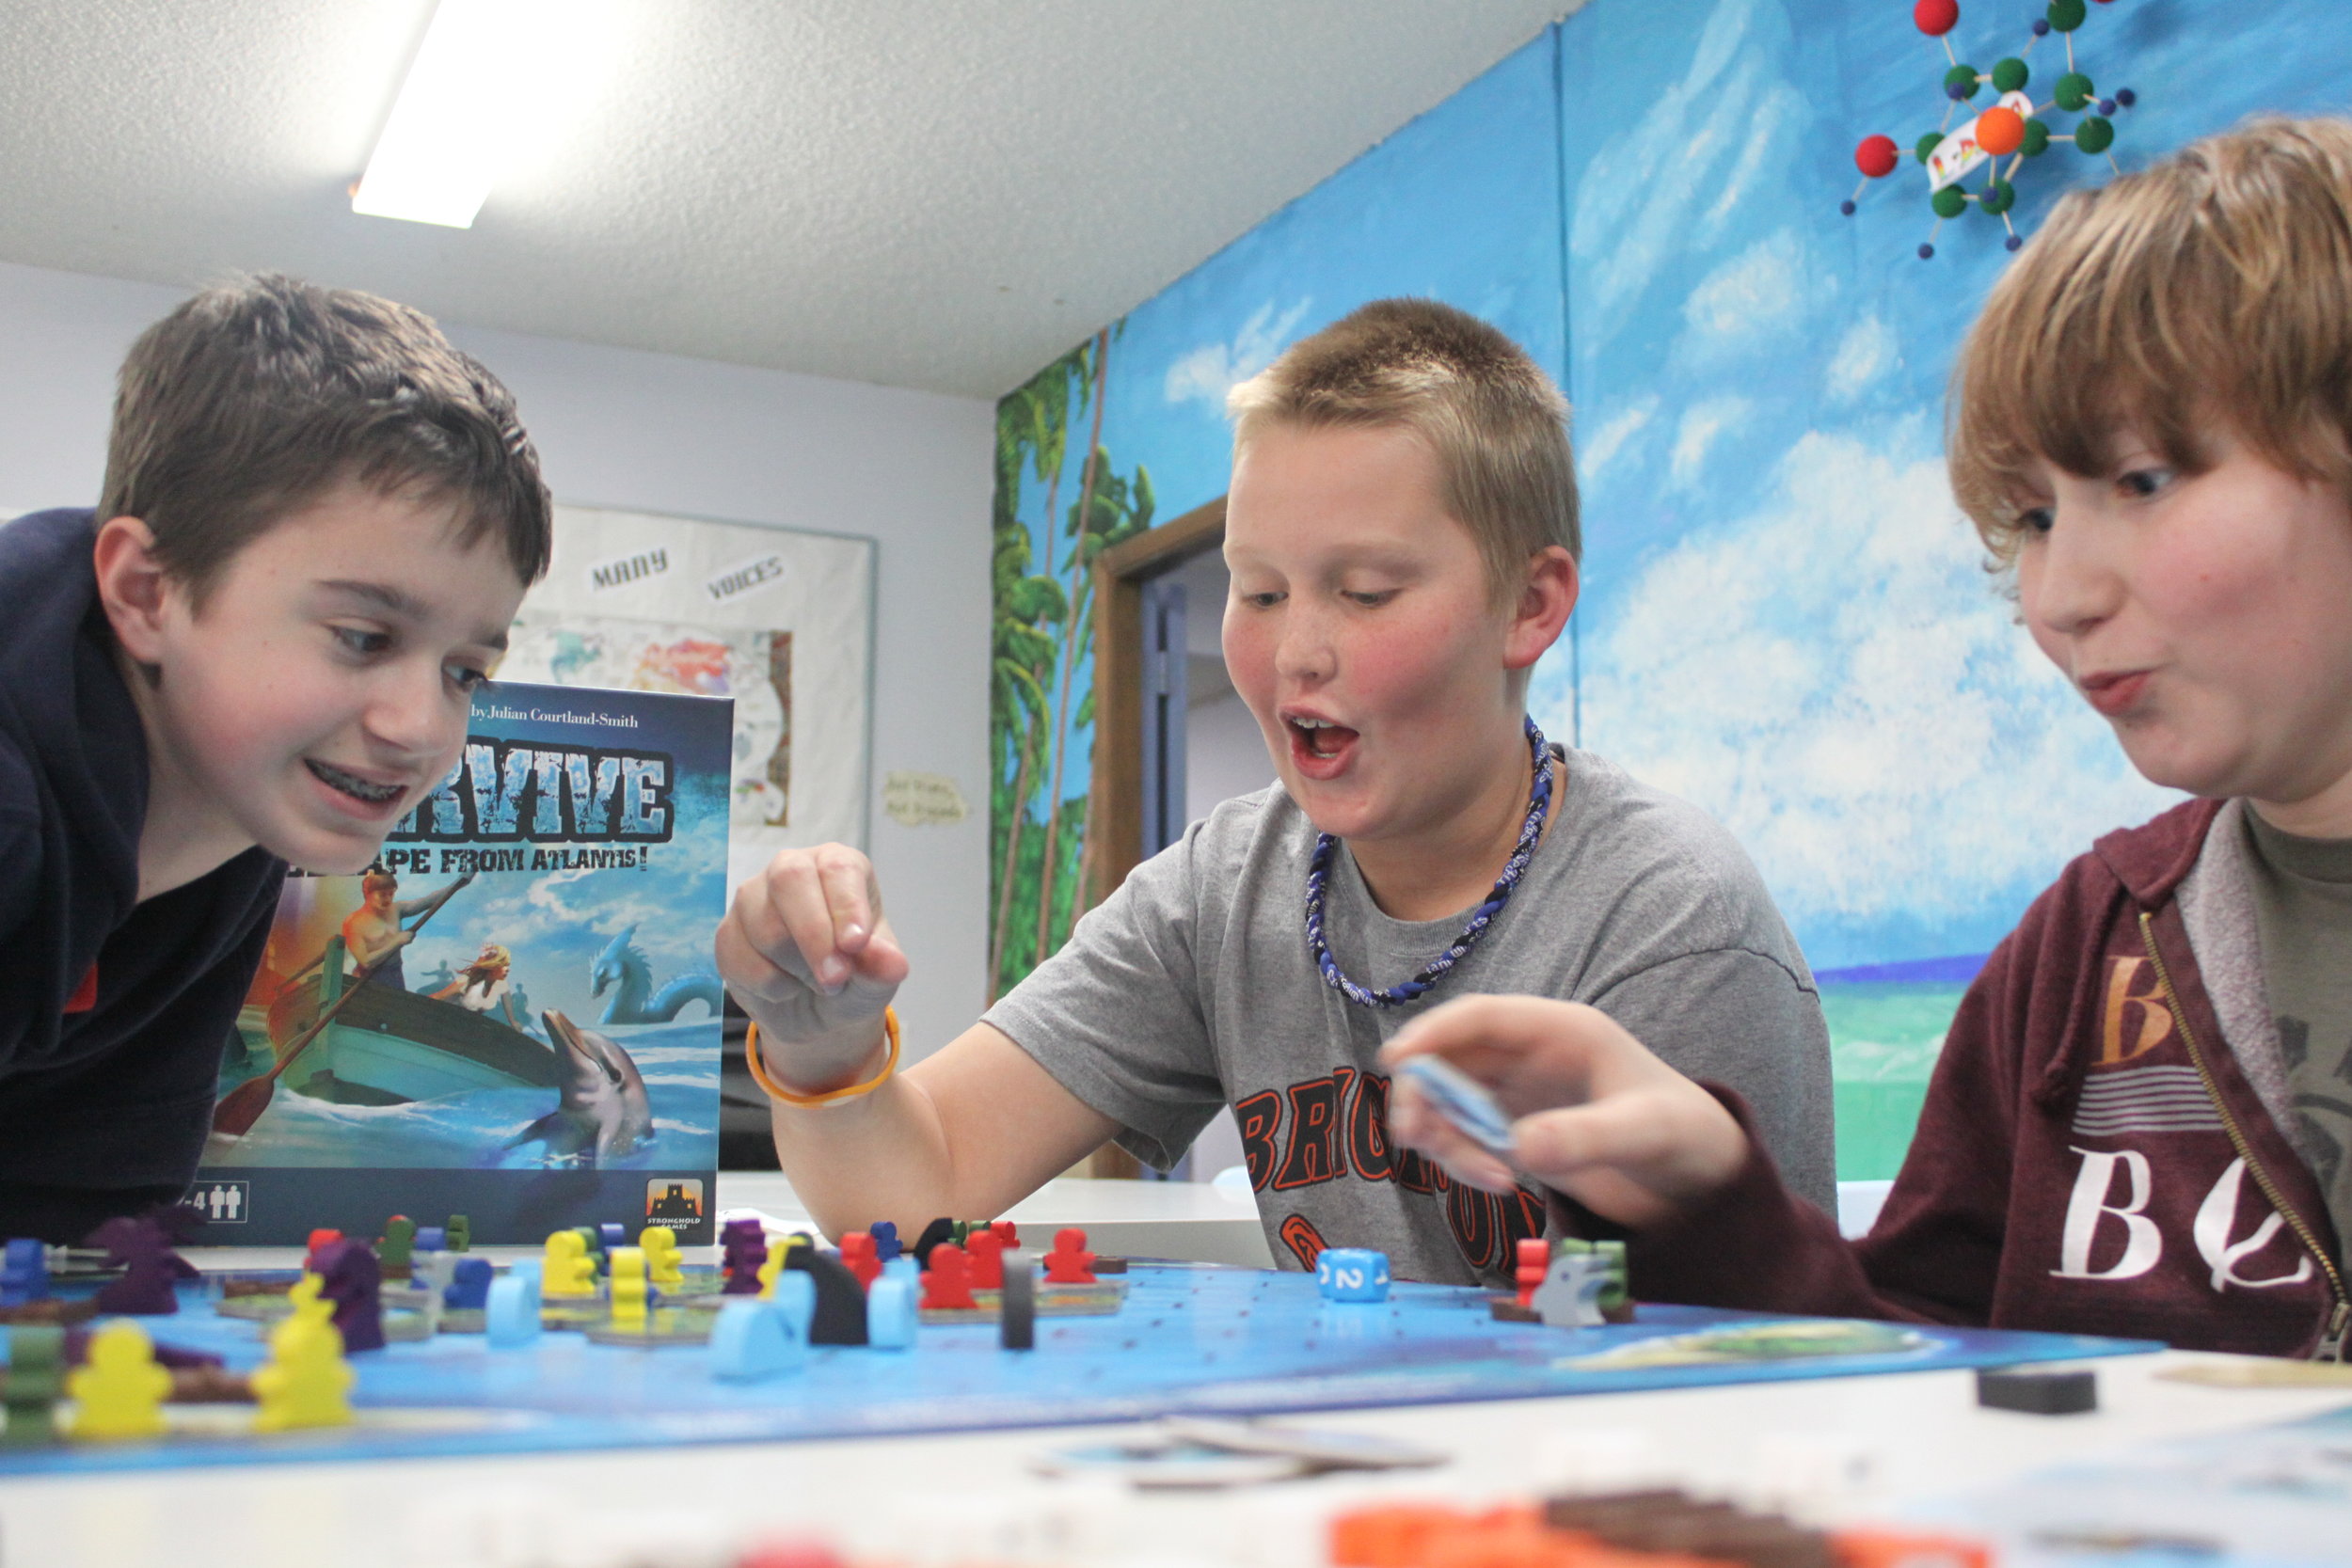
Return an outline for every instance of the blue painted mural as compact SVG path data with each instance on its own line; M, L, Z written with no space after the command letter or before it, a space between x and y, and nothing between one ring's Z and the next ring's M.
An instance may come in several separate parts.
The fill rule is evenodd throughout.
M1947 489L1941 452L1944 391L1959 340L2008 256L1999 222L1972 212L1942 227L1932 261L1915 254L1930 227L1924 173L1907 160L1846 217L1860 137L1884 132L1905 150L1939 122L1945 48L1914 26L1910 0L1597 0L1129 315L1111 334L1100 411L1104 446L1153 477L1162 519L1222 494L1228 460L1222 393L1293 341L1372 297L1430 293L1495 321L1561 375L1573 402L1585 508L1586 585L1571 635L1538 668L1530 701L1539 721L1703 806L1747 846L1821 977L1836 1051L1843 1175L1891 1175L1953 1006L1977 963L2063 863L2107 829L2151 816L2169 799L2134 775L2105 728L2030 646ZM2133 87L2113 154L2126 168L2257 111L2340 112L2352 103L2352 40L2337 0L2279 0L2257 10L2218 0L2114 0L2094 6L2077 40L2104 91ZM1984 70L2022 45L2039 0L1964 0L1951 45ZM2016 226L2029 234L2060 190L2109 176L2109 161L2061 144L2017 175ZM1042 484L1029 478L1015 510L1038 517ZM2035 87L2060 67L2045 43ZM1082 440L1061 458L1070 485Z

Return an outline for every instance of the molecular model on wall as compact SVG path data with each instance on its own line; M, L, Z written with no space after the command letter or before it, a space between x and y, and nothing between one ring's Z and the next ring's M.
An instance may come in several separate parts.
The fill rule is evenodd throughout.
M1933 258L1933 238L1945 220L1960 217L1973 204L1984 214L1999 217L2007 230L2006 248L2014 251L2024 243L2010 216L2018 198L2011 181L2027 160L2040 157L2058 142L2072 142L2081 154L2108 157L2116 135L2112 117L2137 101L2127 87L2103 98L2075 57L2074 33L2087 22L2087 0L2049 0L2044 16L2032 23L2032 38L2018 55L1999 59L1988 72L1960 59L1948 38L1960 20L1959 0L1915 0L1913 18L1920 32L1941 41L1950 65L1941 83L1947 103L1942 123L1917 139L1912 151L1927 176L1935 227L1917 251L1922 260ZM1850 217L1868 182L1891 175L1901 162L1899 146L1890 135L1873 135L1863 139L1855 150L1855 164L1865 178L1840 210ZM2027 89L2033 76L2026 56L2054 31L2065 41L2066 62L2047 103L2037 104ZM1954 115L1989 85L1997 101L1957 128L1951 124ZM2058 133L2046 118L2054 110L2081 115L2068 133ZM1980 188L1969 189L1965 180L1980 168L1988 171Z

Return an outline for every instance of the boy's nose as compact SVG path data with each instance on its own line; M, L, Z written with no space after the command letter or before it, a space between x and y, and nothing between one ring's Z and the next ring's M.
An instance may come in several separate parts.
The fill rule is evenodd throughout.
M2061 636L2078 636L2112 615L2121 601L2124 583L2112 556L2110 531L2090 516L2072 515L2062 505L2043 548L2029 614L2046 629Z
M1336 662L1327 626L1310 610L1286 615L1275 650L1276 673L1288 680L1317 681L1331 675Z
M373 736L405 752L430 753L448 748L453 730L461 744L468 708L451 702L441 671L437 664L421 674L403 667L378 689L365 720Z

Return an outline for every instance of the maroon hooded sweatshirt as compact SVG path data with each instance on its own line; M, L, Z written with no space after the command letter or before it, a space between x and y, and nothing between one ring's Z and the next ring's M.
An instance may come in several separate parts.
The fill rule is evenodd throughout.
M1848 1244L1822 1212L1788 1193L1752 1133L1748 1164L1729 1186L1686 1219L1632 1236L1628 1252L1633 1291L1645 1300L1820 1314L2161 1338L2180 1347L2339 1359L2351 1318L2335 1230L2312 1173L2269 1110L2225 1036L2210 986L2246 997L2249 975L2200 970L2181 891L2222 807L2209 800L2185 804L2137 829L2115 832L2073 863L1994 952L1959 1006L1925 1101L1915 1142L1870 1235ZM2252 969L2258 997L2259 948L2204 939L2216 958ZM1708 1085L1747 1125L1745 1107L1728 1091Z

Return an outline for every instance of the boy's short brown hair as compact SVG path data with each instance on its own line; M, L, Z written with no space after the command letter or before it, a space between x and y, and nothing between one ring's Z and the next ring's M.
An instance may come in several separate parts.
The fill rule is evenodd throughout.
M2196 142L2149 168L2066 197L1996 287L1965 344L1956 373L1948 463L1956 496L1998 560L2012 561L2021 540L2020 506L2038 459L2082 477L2103 473L2118 432L2131 431L2184 473L2203 472L2215 460L2202 433L2223 424L2280 469L2352 489L2352 121L2266 118Z
M138 516L151 531L160 565L201 598L235 553L287 515L345 483L455 505L455 539L465 548L494 537L526 586L545 573L551 546L551 502L509 392L485 369L450 344L428 317L366 293L324 289L278 275L261 275L200 292L140 335L121 368L99 517Z
M1531 558L1552 545L1581 556L1578 493L1566 424L1568 405L1553 383L1510 338L1468 313L1433 300L1401 298L1373 302L1292 346L1264 372L1234 388L1228 398L1237 451L1270 424L1323 428L1402 427L1418 433L1436 455L1445 510L1467 528L1480 549L1499 603L1518 594Z
M361 890L363 895L372 895L379 891L396 892L398 888L398 877L391 872L381 870L371 870L361 878Z

